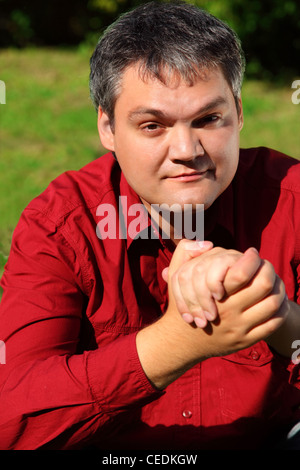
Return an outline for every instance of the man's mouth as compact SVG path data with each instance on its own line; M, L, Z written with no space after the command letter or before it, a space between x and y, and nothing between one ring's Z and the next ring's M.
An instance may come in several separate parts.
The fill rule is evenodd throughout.
M204 178L210 170L206 169L208 170L199 171L195 171L183 172L177 175L171 176L168 178L175 181L186 182L190 182L198 180Z

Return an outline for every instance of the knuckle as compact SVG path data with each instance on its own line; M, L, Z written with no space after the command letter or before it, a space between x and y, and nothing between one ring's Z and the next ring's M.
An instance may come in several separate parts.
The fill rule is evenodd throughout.
M189 306L189 310L190 312L194 317L197 316L204 319L204 315L202 310L200 306L199 305L195 303L191 303Z
M177 278L179 283L182 284L186 283L188 278L187 272L183 269L182 269L177 272Z
M266 294L270 293L273 289L274 285L274 282L268 277L264 279L263 278L262 285L262 289Z
M244 283L248 281L248 276L246 272L242 267L241 269L233 271L231 275L232 282L233 282L238 285L244 284Z
M180 239L177 245L176 249L183 249L183 250L185 249L185 245L186 241L185 239Z
M203 264L201 263L197 263L194 267L194 274L198 276L202 275L204 270Z
M211 255L223 253L226 251L224 248L217 246L218 247L214 247L210 252Z
M238 251L233 249L230 249L226 251L228 255L232 256L241 257L242 255L242 253Z
M274 314L275 313L280 309L282 303L282 299L277 295L271 295L268 300L269 311Z
M259 279L260 286L263 292L268 293L269 293L273 290L276 278L276 276L273 268L270 264L266 264L264 269L261 272L261 274L258 279Z
M267 322L267 328L266 335L264 336L269 336L276 332L277 331L279 327L283 324L284 320L284 318L280 317L276 317Z

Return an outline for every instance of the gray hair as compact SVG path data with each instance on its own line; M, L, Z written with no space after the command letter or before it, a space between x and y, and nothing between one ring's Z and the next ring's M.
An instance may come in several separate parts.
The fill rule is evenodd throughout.
M100 106L107 114L113 126L114 120L114 109L116 101L120 92L123 73L128 66L138 64L143 77L149 76L154 77L165 83L166 71L175 72L188 83L193 83L199 76L201 70L220 67L232 91L237 107L242 85L245 63L244 56L239 39L233 30L226 24L207 12L190 4L180 3L161 3L149 2L140 6L135 9L124 14L106 30L98 43L90 61L91 70L90 75L90 91L92 100L96 109Z

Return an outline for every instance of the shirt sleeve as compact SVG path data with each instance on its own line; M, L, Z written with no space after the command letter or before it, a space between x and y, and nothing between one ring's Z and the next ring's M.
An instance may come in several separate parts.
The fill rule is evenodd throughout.
M287 369L289 372L289 383L300 389L300 331L299 334L299 339L291 344L291 359L286 361L287 363ZM299 306L300 304L300 261L296 267L297 286L296 301ZM300 247L300 242L299 245Z
M161 393L154 389L144 374L138 358L134 333L119 338L95 350L79 352L82 315L86 300L83 290L79 262L72 248L57 228L49 226L49 222L43 215L29 209L24 211L13 237L11 252L1 282L3 293L0 309L0 338L5 346L6 354L5 364L0 364L0 448L18 450L83 448L96 442L101 449L101 439L107 439L115 427L107 424L117 419L119 428L126 423L126 414L157 398Z
M294 202L293 221L295 225L295 250L294 257L293 268L295 275L295 296L293 300L300 306L300 216L300 201L299 192L298 192ZM291 345L291 358L284 358L286 363L286 367L289 373L289 383L299 389L300 389L300 332L297 340Z

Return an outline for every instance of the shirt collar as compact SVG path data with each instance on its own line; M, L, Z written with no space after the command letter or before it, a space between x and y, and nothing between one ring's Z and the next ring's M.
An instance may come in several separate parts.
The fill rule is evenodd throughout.
M128 183L122 171L121 173L120 184L119 214L120 223L124 232L126 235L127 248L129 248L133 241L139 238L143 239L154 238L159 238L154 226L151 224L151 220L148 211L137 194Z
M234 203L233 205L234 189L232 182L225 191L220 195L209 209L205 211L204 219L205 235L205 239L213 242L215 246L220 246L226 248L233 248L235 235L234 224Z

